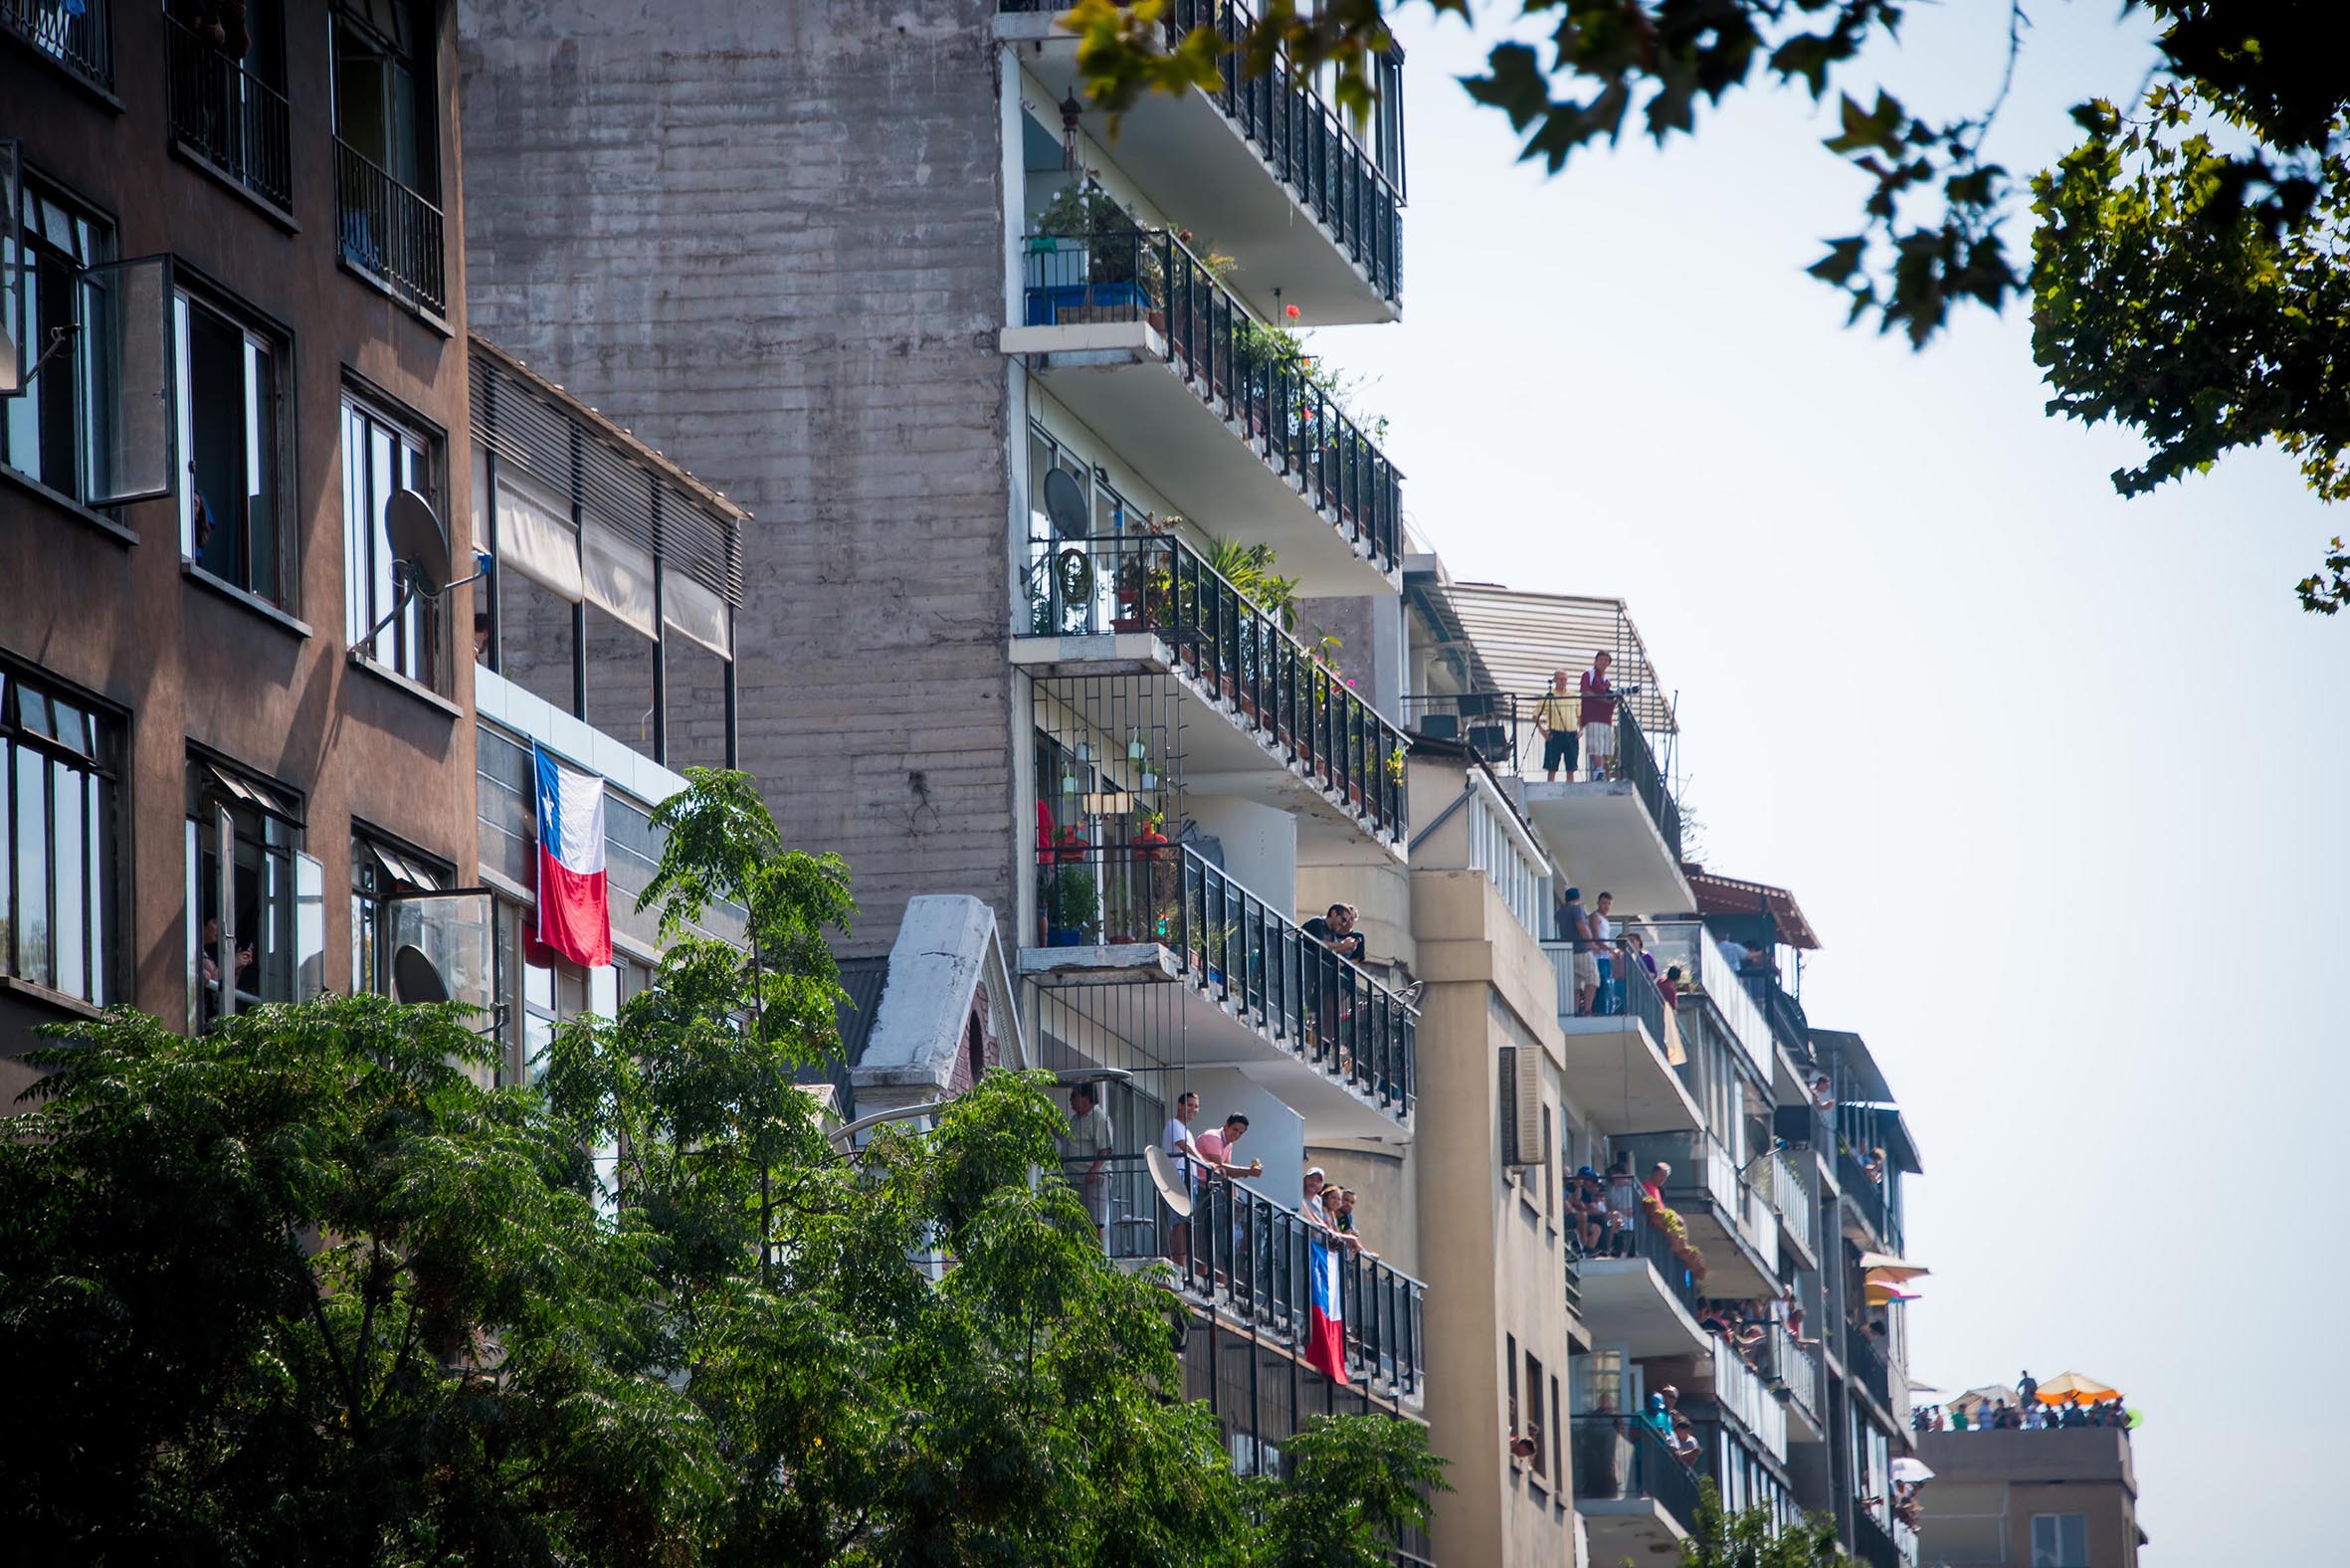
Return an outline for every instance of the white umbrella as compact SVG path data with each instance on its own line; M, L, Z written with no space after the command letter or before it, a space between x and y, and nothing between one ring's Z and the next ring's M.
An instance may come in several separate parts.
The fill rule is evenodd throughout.
M1932 1479L1935 1473L1921 1461L1909 1455L1892 1459L1889 1469L1891 1479L1906 1483L1920 1483Z

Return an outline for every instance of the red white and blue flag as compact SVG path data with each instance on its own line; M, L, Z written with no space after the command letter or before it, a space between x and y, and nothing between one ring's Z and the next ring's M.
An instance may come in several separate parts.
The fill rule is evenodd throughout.
M1310 1298L1306 1363L1339 1386L1347 1385L1342 1313L1340 1250L1317 1239L1309 1239Z
M587 968L605 967L613 961L606 871L605 780L564 766L542 748L535 748L537 856L537 942L552 953Z

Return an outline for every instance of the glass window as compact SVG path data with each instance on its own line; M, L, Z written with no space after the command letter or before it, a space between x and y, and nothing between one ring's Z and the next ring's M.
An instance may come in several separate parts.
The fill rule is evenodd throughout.
M431 999L403 994L396 957L404 947L415 947L429 963L448 997L488 1010L492 1001L493 961L490 943L490 895L482 889L455 889L453 873L445 864L376 835L363 833L352 839L352 989L390 995L410 1001Z
M2032 1568L2089 1568L2085 1513L2057 1514L2033 1514L2031 1522Z
M114 1000L116 956L111 921L119 902L116 890L120 813L117 767L121 743L120 722L80 697L13 671L0 670L0 804L6 811L5 833L0 833L0 972L99 1006Z
M27 360L41 366L21 392L0 404L0 461L47 488L78 500L83 498L81 354L74 352L81 278L86 270L113 259L112 227L54 188L28 177L23 188L21 214L12 213L0 242L0 267L23 297L9 300L12 312L21 307Z
M433 154L430 57L434 42L433 29L408 0L345 0L334 15L334 125L337 138L400 184L430 199L437 190L437 162Z
M305 943L314 923L300 917L312 879L300 853L301 831L295 798L275 784L204 759L191 759L188 771L187 869L189 1019L193 1028L256 1005L301 999L318 979Z
M385 522L386 508L399 490L413 490L426 497L440 515L431 440L354 398L346 397L343 407L343 457L346 625L347 643L377 663L436 691L447 688L446 614L438 598L410 590L393 558Z
M175 298L179 442L184 459L177 483L182 554L214 577L280 605L287 604L294 574L280 556L293 531L282 528L279 507L280 346L274 339L181 290Z

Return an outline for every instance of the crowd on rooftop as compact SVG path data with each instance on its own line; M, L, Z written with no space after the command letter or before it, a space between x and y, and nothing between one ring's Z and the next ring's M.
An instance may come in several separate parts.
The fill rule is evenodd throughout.
M1945 1405L1922 1405L1912 1411L1912 1426L1917 1432L2021 1430L2031 1431L2111 1428L2127 1434L2135 1419L2117 1390L2101 1389L2093 1392L2048 1391L2026 1370L2013 1390L1997 1388L1975 1390Z

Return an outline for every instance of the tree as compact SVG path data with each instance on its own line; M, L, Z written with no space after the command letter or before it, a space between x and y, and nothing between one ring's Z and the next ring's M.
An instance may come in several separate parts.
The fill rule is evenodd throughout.
M1782 1529L1774 1521L1768 1507L1757 1506L1732 1515L1723 1508L1716 1485L1709 1479L1701 1481L1694 1533L1682 1544L1681 1568L1854 1568L1853 1561L1838 1548L1834 1522L1815 1515Z
M1113 1266L1057 1159L1065 1121L1040 1077L990 1073L923 1131L887 1128L853 1156L838 1149L793 1072L832 1049L836 973L825 937L850 911L846 867L786 850L747 778L700 771L660 813L670 835L654 884L673 940L655 984L610 1019L580 1018L557 1033L539 1085L485 1086L491 1059L462 1006L404 1007L370 996L253 1010L192 1039L125 1010L62 1031L31 1108L0 1136L0 1349L18 1419L0 1423L15 1557L32 1563L842 1565L1311 1568L1370 1561L1442 1481L1419 1426L1372 1417L1323 1423L1299 1438L1287 1481L1239 1477L1206 1406L1183 1400L1166 1279ZM740 949L691 930L734 912L744 921Z
M1516 0L1520 17L1550 24L1549 59L1516 40L1497 43L1466 91L1508 116L1527 157L1557 173L1577 152L1620 139L1631 116L1658 142L1695 134L1698 107L1753 85L1796 85L1819 100L1838 94L1839 130L1824 143L1867 180L1859 223L1809 271L1850 297L1850 317L1927 345L1964 303L2000 309L2020 291L2033 298L2035 356L2054 392L2048 412L2130 427L2149 444L2147 460L2112 476L2125 496L2207 468L2228 450L2273 441L2297 459L2310 490L2329 502L2350 493L2350 378L2336 364L2350 313L2350 82L2336 64L2338 9L2308 0L2123 0L2155 23L2159 61L2137 102L2080 104L2081 143L2024 185L1982 154L2029 25L2020 0L2004 6L2008 65L1980 114L1926 121L1880 86L1856 83L1867 45L1899 29L1904 0ZM1284 55L1302 68L1330 66L1340 105L1362 114L1376 94L1368 59L1391 44L1387 16L1403 0L1326 0L1307 15L1295 0L1260 0L1258 19L1235 40L1173 26L1169 0L1081 0L1068 16L1092 98L1116 116L1145 93L1214 85L1228 53L1253 77ZM2331 615L2350 602L2350 559L2335 540L2319 572L2296 585L2304 608ZM2025 195L2034 223L2030 265L2019 272L2004 235ZM1432 11L1470 18L1469 0L1423 0Z

